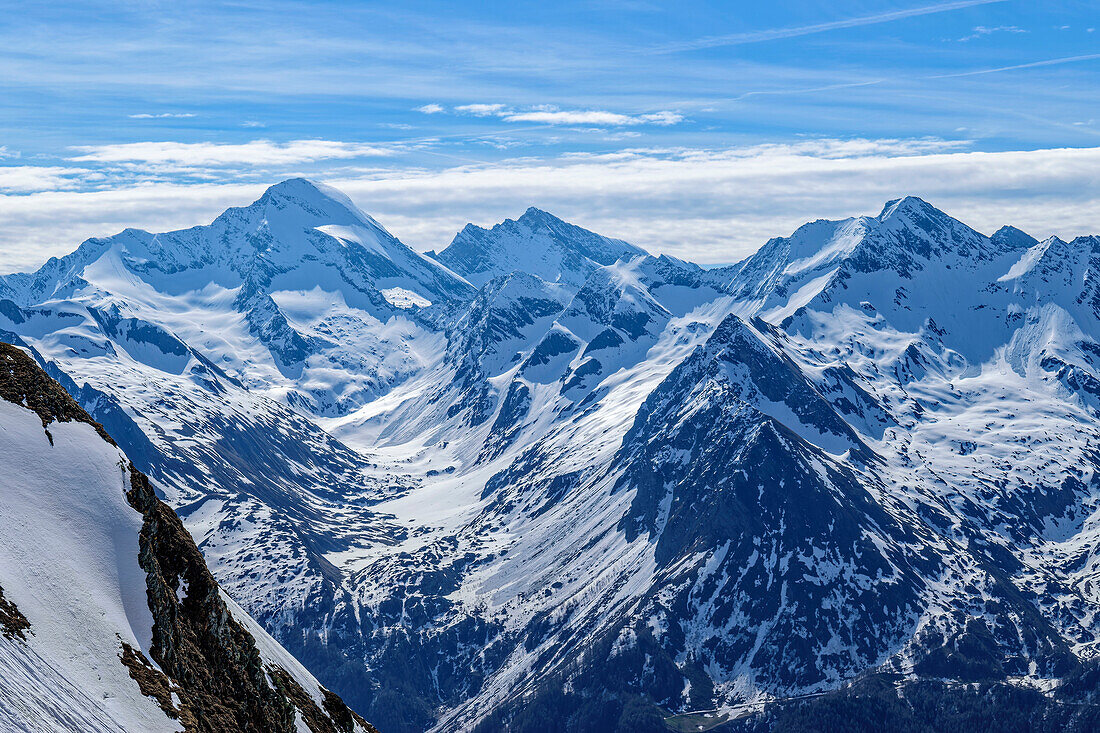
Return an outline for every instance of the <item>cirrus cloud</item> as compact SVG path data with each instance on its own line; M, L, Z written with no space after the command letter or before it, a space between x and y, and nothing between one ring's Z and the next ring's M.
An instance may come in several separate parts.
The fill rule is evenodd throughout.
M75 162L92 163L142 163L187 167L213 167L229 165L289 165L333 159L347 159L392 155L392 149L364 143L309 139L278 143L267 140L258 140L236 144L224 143L140 142L91 146L79 146L71 149L78 154L69 159Z
M498 103L471 103L455 106L452 111L457 114L481 117L495 117L507 122L523 122L550 125L616 127L643 125L671 126L683 122L684 116L677 112L666 110L637 114L631 114L595 109L562 109L554 105L539 105L521 109ZM445 108L437 104L431 104L417 109L432 114L444 112Z
M984 26L980 25L973 28L972 34L956 39L960 42L966 42L991 35L997 33L1001 33L1024 34L1029 32L1016 26Z

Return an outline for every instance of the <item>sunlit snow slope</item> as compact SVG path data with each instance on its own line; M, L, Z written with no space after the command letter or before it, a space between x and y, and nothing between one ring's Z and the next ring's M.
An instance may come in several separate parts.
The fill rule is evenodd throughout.
M1038 241L1009 226L987 237L915 197L889 202L878 215L811 223L770 242L740 265L710 270L592 234L535 209L491 229L467 227L434 259L413 253L333 190L296 179L277 185L250 207L231 209L208 227L159 235L131 232L86 243L72 256L0 282L0 331L33 351L164 489L227 590L314 673L386 731L497 730L552 721L564 730L660 729L666 715L833 689L869 671L967 681L994 679L1049 688L1098 652L1096 474L1100 438L1100 244L1096 238Z

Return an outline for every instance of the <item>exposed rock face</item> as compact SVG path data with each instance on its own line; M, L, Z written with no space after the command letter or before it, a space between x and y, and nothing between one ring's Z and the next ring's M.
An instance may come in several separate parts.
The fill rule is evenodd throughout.
M105 430L88 415L57 382L52 379L21 350L7 344L0 343L0 397L10 402L24 406L38 414L41 419L46 435L50 435L48 425L54 421L66 422L79 421L92 425L104 440L115 446L115 443Z
M156 667L139 651L123 641L118 657L145 695L153 698L169 718L177 719L189 733L223 733L232 731L293 733L299 716L313 733L350 733L376 730L344 705L340 698L323 688L317 690L318 703L288 671L265 659L253 635L235 618L195 544L177 515L157 497L146 476L128 463L129 480L128 503L142 515L138 561L146 576L148 606L153 619L151 655ZM104 430L21 349L0 343L0 397L33 410L40 417L46 433L54 422L82 422L92 426L105 441L115 444ZM26 640L30 623L0 590L0 627L5 638Z
M131 490L127 499L145 518L140 541L140 565L147 571L149 603L155 620L153 631L153 658L170 677L187 683L180 691L182 706L194 715L193 731L245 730L293 730L293 705L268 684L260 656L249 636L232 618L194 543L173 511L157 499L145 476L131 467ZM175 588L186 587L186 597L180 603Z
M14 603L4 597L2 586L0 588L0 632L6 639L18 638L25 640L30 627L30 623Z

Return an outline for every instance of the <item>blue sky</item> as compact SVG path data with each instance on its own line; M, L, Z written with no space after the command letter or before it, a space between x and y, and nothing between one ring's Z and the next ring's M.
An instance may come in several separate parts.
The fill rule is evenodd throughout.
M202 223L229 205L246 203L269 182L304 174L340 186L399 237L420 249L442 246L465 222L490 223L534 205L649 248L712 262L733 260L807 219L875 212L887 198L913 192L984 228L1010 221L1044 235L1099 231L1100 10L1095 2L950 1L940 2L658 2L654 0L596 0L588 2L172 2L4 4L0 54L0 267L26 267L73 248L84 238L132 225L158 229Z

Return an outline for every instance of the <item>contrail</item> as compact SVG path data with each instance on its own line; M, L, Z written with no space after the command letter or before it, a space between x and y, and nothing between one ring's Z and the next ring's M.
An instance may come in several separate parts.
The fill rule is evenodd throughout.
M1100 59L1100 53L1058 58L1021 64L963 72L931 76L926 78L937 79L965 77L979 75L1015 70L1056 65L1091 60Z
M938 4L804 26L754 31L720 36L705 37L692 41L670 44L651 49L649 53L671 53L717 47L748 44L795 37L848 28L884 23L915 17L1001 2L1006 0L959 0Z

